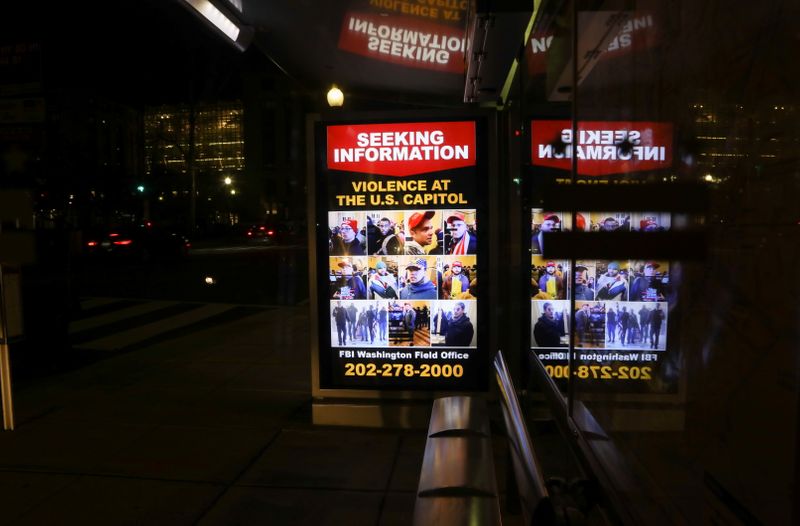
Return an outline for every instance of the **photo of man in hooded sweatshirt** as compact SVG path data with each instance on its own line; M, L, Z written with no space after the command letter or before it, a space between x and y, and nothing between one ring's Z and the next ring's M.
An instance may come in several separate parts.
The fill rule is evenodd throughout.
M407 277L406 282L406 286L401 289L399 295L401 299L406 300L429 299L437 299L436 285L427 277L427 260L424 258L418 258L406 266Z

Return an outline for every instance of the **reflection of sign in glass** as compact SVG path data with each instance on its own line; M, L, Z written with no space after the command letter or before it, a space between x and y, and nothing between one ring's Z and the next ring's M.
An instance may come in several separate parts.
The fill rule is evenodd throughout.
M577 132L578 140L573 142L571 122L567 120L557 121L532 121L531 126L531 159L532 165L567 170L571 169L571 160L574 154L578 159L578 174L593 176L670 168L672 161L672 123L657 122L584 121L579 123Z
M531 259L531 348L535 350L551 376L558 378L576 377L582 380L597 380L596 387L622 390L619 382L624 382L628 391L644 390L648 380L659 379L659 388L666 390L678 388L675 383L665 381L662 374L667 360L667 320L671 294L670 265L668 261L644 260L577 260L573 269L568 260L549 260L541 256L541 233L571 228L571 222L561 220L571 217L567 212L547 212L535 208L532 212ZM627 212L576 212L575 219L577 230L602 232L637 230L643 232L661 231L670 228L670 218L668 213L642 212L634 214ZM573 330L576 354L572 372L567 367L567 350ZM574 296L576 309L570 313L570 300Z
M379 8L383 12L388 11L392 11L403 15L435 19L442 21L456 23L463 22L469 5L469 0L369 0L369 7Z
M455 73L462 73L464 69L464 54L466 43L463 33L463 28L445 26L423 20L391 15L383 16L376 14L348 12L344 17L338 45L340 49L370 58L388 62L407 67L427 69Z
M318 254L318 284L327 288L327 294L319 294L320 330L319 340L320 384L323 388L376 388L438 390L485 389L489 354L478 347L480 338L478 273L485 248L478 241L477 220L483 209L479 162L476 121L332 125L318 128L317 141L325 155L318 156L318 217L327 216L327 227L317 246L327 241L327 250Z
M653 47L657 44L660 38L660 31L655 22L654 15L642 12L632 14L632 18L623 24L618 34L610 41L606 50L601 53L598 60L612 59L629 51L637 51ZM551 32L533 32L526 48L526 59L529 75L545 74L547 68L547 55L554 38ZM579 27L583 24L579 19ZM582 16L592 16L586 14Z

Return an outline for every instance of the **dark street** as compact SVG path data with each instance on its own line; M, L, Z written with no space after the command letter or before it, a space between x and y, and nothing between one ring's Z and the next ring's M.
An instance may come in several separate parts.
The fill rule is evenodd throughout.
M302 245L275 246L225 245L205 243L196 248L191 248L187 256L180 258L155 258L147 262L122 260L80 261L75 267L74 283L80 296L173 300L260 305L290 305L308 299L307 248Z

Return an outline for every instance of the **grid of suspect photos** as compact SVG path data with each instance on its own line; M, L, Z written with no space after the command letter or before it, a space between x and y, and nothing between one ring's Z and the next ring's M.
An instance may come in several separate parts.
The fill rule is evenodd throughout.
M477 225L475 209L441 209L429 210L354 212L329 212L329 263L330 335L332 347L386 347L405 346L428 347L477 347Z
M671 291L669 262L664 260L577 260L572 270L568 260L547 259L542 256L543 232L572 229L571 214L566 212L548 212L534 208L532 216L531 263L531 344L533 348L556 348L569 346L570 330L575 330L575 347L581 349L638 350L666 350L668 300ZM670 229L670 215L666 213L579 212L575 214L575 229L590 232L624 230L650 232ZM575 312L570 312L570 298L575 295Z

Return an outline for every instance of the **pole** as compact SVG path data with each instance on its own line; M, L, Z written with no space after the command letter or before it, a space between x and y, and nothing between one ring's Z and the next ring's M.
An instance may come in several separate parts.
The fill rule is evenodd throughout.
M569 146L571 150L571 163L570 178L571 188L575 189L578 166L577 149L577 140L579 123L578 118L578 46L579 42L578 35L578 0L572 0L572 47L571 51L572 57L572 67L571 142ZM572 419L574 406L575 390L576 357L575 348L576 337L575 330L575 268L577 261L575 255L571 252L569 266L569 275L567 289L570 293L569 306L569 337L568 360L567 399L567 409L568 417ZM572 204L569 211L573 233L577 228L577 212Z
M3 276L2 265L0 265L0 397L2 398L3 426L3 430L14 430L14 424L13 405L11 385L10 354L10 350L8 344L8 335L5 299L5 288L3 282Z

